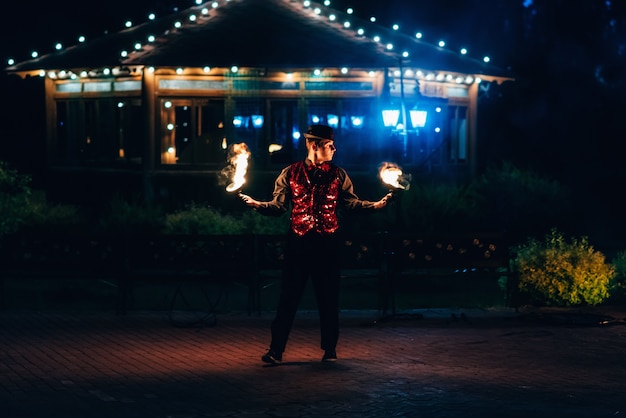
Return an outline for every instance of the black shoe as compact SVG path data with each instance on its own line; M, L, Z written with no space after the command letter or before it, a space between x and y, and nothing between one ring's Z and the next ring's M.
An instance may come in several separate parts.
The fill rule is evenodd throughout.
M274 364L278 364L282 362L282 355L271 349L266 353L266 354L261 357L262 361L266 363Z
M336 362L337 360L337 356L335 350L326 350L322 359L322 362Z

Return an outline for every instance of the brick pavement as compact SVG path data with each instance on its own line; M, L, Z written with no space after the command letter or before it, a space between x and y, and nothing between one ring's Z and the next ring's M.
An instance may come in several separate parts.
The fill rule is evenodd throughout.
M254 316L236 312L219 315L217 325L210 327L176 327L163 312L132 312L122 317L106 312L78 313L0 311L0 417L5 418L37 417L61 418L324 417L612 417L626 415L626 330L621 321L599 326L599 319L625 319L626 308L608 313L572 316L501 312L463 311L422 311L424 318L376 321L376 311L343 311L338 363L321 364L316 317L312 312L299 312L282 366L267 366L259 361L268 344L270 313Z

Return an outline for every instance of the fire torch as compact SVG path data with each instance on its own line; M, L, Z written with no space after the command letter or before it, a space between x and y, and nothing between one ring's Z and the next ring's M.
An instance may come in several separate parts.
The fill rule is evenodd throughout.
M408 174L403 173L402 168L396 164L389 162L382 162L379 167L379 176L383 183L389 188L390 192L389 194L390 198L396 197L397 194L401 192L409 189L411 176Z
M222 170L222 175L231 182L226 187L226 191L230 193L236 192L239 194L246 181L246 176L249 160L251 153L246 143L236 143L229 146L228 159L229 165Z

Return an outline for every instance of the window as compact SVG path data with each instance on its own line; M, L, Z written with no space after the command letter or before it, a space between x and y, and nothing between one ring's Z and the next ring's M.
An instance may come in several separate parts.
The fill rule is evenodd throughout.
M116 145L117 153L116 160L132 163L142 163L145 147L144 144L145 138L144 134L142 114L139 100L133 101L130 100L126 101L118 101L116 107Z
M224 164L228 142L224 120L224 100L174 100L163 99L161 103L161 126L162 138L160 152L162 164Z
M234 136L231 142L236 143L245 142L248 146L252 154L258 157L267 153L267 146L264 135L266 118L265 103L264 99L254 98L256 99L239 98L235 100L235 108L232 122L234 129Z
M465 162L467 159L467 108L464 106L449 106L448 111L449 144L448 155L449 162L456 163Z
M127 157L136 160L142 156L143 140L141 125L142 121L139 109L139 102L133 103L129 101L127 106L121 105L119 101L112 98L90 99L60 100L56 102L56 141L50 151L52 161L66 163L109 163L122 160Z
M304 144L300 137L301 133L298 121L298 104L296 100L271 100L269 106L270 110L268 123L269 139L268 150L271 164L287 164L301 158L303 154Z

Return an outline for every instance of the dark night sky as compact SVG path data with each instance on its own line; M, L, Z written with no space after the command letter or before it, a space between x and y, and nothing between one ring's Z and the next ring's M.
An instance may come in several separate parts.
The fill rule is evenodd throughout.
M5 64L7 58L12 57L19 61L28 59L31 51L36 50L43 53L52 51L55 44L60 42L67 46L75 44L79 35L85 35L88 39L100 36L107 32L120 30L127 20L139 23L145 20L151 11L161 16L170 13L177 7L181 9L195 5L193 0L135 1L111 0L99 2L72 0L57 2L37 0L33 2L21 2L13 5L14 13L2 13L0 28L0 56ZM497 10L498 0L447 0L433 1L379 0L333 0L331 7L344 11L351 6L359 17L375 16L380 24L388 27L395 23L400 24L401 29L411 34L421 30L433 44L442 38L451 45L467 47L479 57L493 54L495 48L486 39L490 38L486 32L490 18L486 10ZM502 58L497 64L505 68L509 64ZM495 4L495 8L484 5Z

